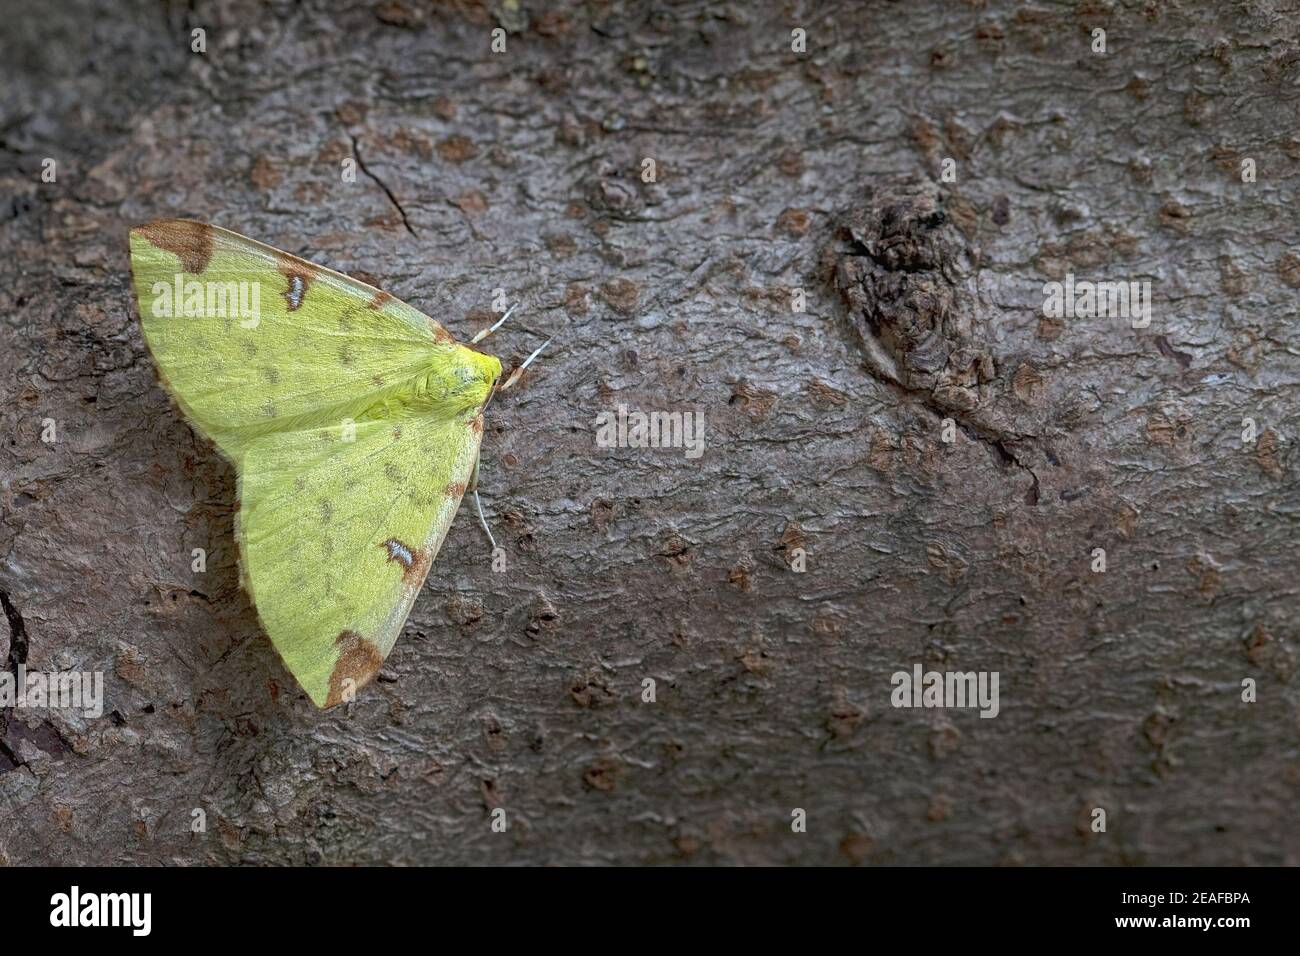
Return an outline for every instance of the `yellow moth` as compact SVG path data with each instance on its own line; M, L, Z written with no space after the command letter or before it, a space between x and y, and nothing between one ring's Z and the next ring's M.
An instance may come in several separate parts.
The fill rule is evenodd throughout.
M290 672L318 707L334 707L374 678L397 638L467 489L476 480L484 408L500 382L500 360L458 343L440 324L410 306L362 282L223 229L196 221L173 219L148 222L129 233L133 283L143 331L163 383L195 428L211 440L238 470L237 531L242 579L265 630Z

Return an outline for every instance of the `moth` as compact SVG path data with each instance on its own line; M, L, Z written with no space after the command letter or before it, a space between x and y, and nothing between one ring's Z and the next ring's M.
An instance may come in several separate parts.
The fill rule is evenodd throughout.
M234 465L238 475L236 532L242 583L252 600L263 628L289 671L318 707L337 706L374 678L397 639L467 490L475 487L485 407L501 382L500 359L459 343L439 322L373 286L219 227L184 219L162 219L139 226L129 233L132 280L143 333L162 382L188 420ZM509 388L540 348L500 387Z

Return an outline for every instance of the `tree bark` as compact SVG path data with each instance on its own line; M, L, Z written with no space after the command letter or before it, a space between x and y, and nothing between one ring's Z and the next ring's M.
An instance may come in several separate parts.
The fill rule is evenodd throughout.
M0 181L0 657L9 669L103 671L104 716L9 707L0 714L0 861L15 863L729 863L1300 864L1300 695L1295 677L1300 355L1294 340L1300 265L1295 216L1300 150L1300 6L1285 0L1007 3L505 4L210 2L128 7L2 2ZM156 379L130 298L126 229L170 215L207 220L374 283L439 319L464 342L491 319L496 289L524 307L491 341L507 368L562 329L522 383L489 409L479 486L508 563L498 574L471 510L460 513L382 676L347 707L319 713L281 666L237 580L233 471L183 420ZM922 670L998 672L1000 712L893 707L893 674ZM705 449L597 447L594 420L618 408L703 413ZM1152 321L1044 315L1044 283L1074 279L1151 283Z

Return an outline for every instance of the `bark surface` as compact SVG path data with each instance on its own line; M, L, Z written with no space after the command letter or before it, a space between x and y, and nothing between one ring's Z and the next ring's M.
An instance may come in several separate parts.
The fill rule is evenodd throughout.
M251 3L0 5L0 657L7 669L103 671L104 716L9 707L0 712L0 863L921 863L1300 864L1300 689L1297 684L1300 356L1297 346L1300 7L1284 0L1012 3L706 4ZM480 483L509 567L496 574L472 511L463 508L381 678L348 707L318 713L280 664L237 581L231 468L187 426L155 379L128 291L127 228L163 215L204 219L380 285L468 338L489 321L496 288L525 307L490 343L508 367L568 323L522 384L489 409ZM703 412L706 451L596 447L595 417L617 408ZM1000 713L892 707L892 673L923 669L999 673ZM1043 316L1044 282L1075 279L1151 282L1153 321Z

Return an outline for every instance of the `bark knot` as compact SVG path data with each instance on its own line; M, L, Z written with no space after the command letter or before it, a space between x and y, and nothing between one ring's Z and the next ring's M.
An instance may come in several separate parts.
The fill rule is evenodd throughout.
M996 374L992 354L982 346L975 324L975 297L971 289L971 252L943 206L944 198L933 181L907 176L869 187L862 202L847 210L841 220L834 249L834 281L873 374L911 391L926 393L931 404L945 411L972 412L987 399L984 387Z

